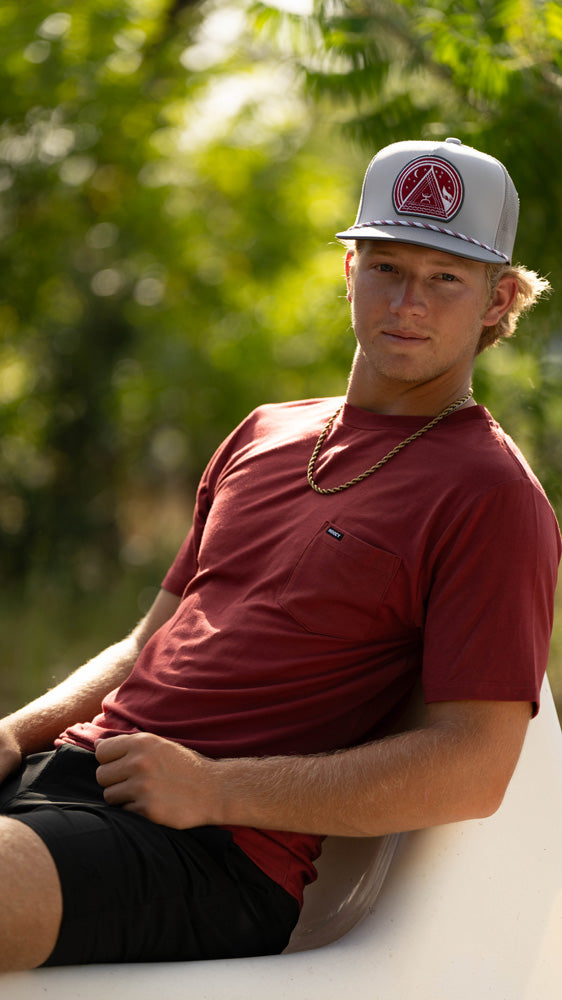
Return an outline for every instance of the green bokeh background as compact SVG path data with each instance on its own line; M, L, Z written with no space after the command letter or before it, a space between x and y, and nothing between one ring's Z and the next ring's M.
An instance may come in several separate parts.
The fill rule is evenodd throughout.
M555 294L522 323L516 338L478 359L474 392L521 445L560 515L562 507L561 276L559 206L562 202L562 12L557 2L315 2L304 17L266 4L133 0L21 3L3 0L0 13L0 522L2 601L0 609L0 711L10 711L128 630L146 609L189 525L193 496L200 473L215 446L252 407L266 401L344 392L353 346L343 280L342 253L332 234L353 220L365 165L379 146L403 138L460 137L506 162L523 202L516 258L550 278ZM562 616L558 613L549 672L557 703L562 706Z

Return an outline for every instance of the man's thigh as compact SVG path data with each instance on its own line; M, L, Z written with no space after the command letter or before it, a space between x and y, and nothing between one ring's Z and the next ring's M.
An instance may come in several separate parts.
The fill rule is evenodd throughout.
M32 829L15 819L0 815L0 971L12 971L37 967L49 957L57 940L62 916L62 897L59 877L52 856L41 839Z

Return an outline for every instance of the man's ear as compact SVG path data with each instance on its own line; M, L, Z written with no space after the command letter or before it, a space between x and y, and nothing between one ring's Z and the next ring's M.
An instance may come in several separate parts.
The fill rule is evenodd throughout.
M353 275L351 265L351 263L355 255L354 251L348 249L345 259L345 271L347 287L347 298L349 302L351 302L352 292L352 283Z
M499 280L490 302L482 320L483 326L495 326L512 305L518 293L518 286L515 278L507 275Z

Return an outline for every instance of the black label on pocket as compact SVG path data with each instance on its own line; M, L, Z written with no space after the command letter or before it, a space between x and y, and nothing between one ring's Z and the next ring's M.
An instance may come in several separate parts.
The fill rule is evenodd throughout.
M335 528L331 526L327 528L326 533L330 535L339 541L343 540L344 534Z

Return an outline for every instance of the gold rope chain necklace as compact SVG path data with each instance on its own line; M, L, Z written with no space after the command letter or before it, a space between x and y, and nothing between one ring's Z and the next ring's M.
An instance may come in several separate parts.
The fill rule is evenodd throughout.
M307 479L311 488L319 494L328 495L341 492L363 481L383 466L404 448L430 430L439 422L456 410L470 399L473 393L472 387L466 394L449 405L423 427L398 444L373 466L358 476L341 485L330 488L322 488L318 486L313 477L314 467L323 443L333 423L343 408L343 405L333 414L322 431L311 456L307 470Z

